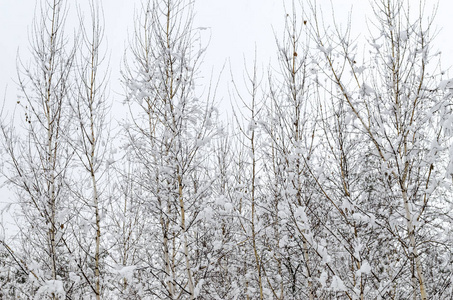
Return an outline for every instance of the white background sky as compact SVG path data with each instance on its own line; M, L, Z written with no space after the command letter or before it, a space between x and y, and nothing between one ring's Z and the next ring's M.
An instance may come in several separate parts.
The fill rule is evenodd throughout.
M275 56L275 45L274 30L277 35L281 35L285 17L284 10L282 4L284 0L196 0L196 12L195 27L201 26L210 28L211 39L203 68L209 78L211 68L218 73L224 63L229 59L236 77L241 77L245 55L248 62L252 63L255 44L258 50L258 61L265 67L271 56ZM29 56L28 37L37 0L0 0L0 99L5 98L7 111L11 112L17 99L16 70L16 59L18 52L25 62ZM111 94L113 101L121 101L122 88L119 80L120 76L119 72L123 53L127 45L127 33L133 31L134 9L139 8L140 0L104 0L103 4L105 16L106 37L108 42L108 53L110 61L112 90ZM453 22L452 18L453 0L439 0L440 6L435 23L441 31L433 47L442 51L443 63L444 68L453 64ZM367 33L363 21L365 16L371 14L367 0L317 0L326 12L330 12L331 2L334 6L334 10L339 20L346 19L348 11L352 8L353 14L352 25L356 33L361 33L360 29L364 29L363 34ZM229 106L229 101L226 84L230 77L228 68L223 76L223 82L220 90L224 108ZM5 202L11 201L11 195L7 193L5 189L0 188L0 209ZM72 15L77 2L86 7L88 0L69 1ZM428 7L432 7L437 1L427 0ZM11 226L6 226L7 231ZM0 178L0 184L4 178Z
M226 1L212 0L196 0L196 13L195 26L210 27L211 40L203 67L208 71L214 66L218 71L225 61L229 58L234 69L240 70L243 66L243 55L252 63L255 44L257 45L259 60L265 65L275 52L275 46L274 31L280 35L284 21L283 0L230 0ZM34 12L36 0L0 0L0 93L3 97L7 86L7 105L14 103L17 92L17 87L14 82L16 75L16 58L18 52L27 62L28 50L28 35ZM105 16L106 36L108 41L111 69L111 78L114 92L123 93L119 83L119 70L123 53L127 45L127 34L133 30L134 9L139 7L141 0L103 0ZM442 30L434 46L442 50L445 64L453 64L453 23L451 18L453 9L453 0L440 0L436 24ZM334 6L334 10L339 20L346 17L349 10L353 8L353 27L359 33L367 28L363 25L364 15L371 14L367 0L318 0L327 14L330 13L330 1ZM88 0L74 0L69 2L73 13L77 3L87 6ZM435 0L427 0L428 8L437 2ZM113 97L119 100L120 96L114 93Z

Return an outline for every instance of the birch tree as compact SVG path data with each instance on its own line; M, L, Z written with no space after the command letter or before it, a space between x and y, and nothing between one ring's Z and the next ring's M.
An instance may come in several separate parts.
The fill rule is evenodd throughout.
M212 120L215 115L209 103L201 101L195 94L197 72L204 50L200 43L196 28L192 28L193 16L193 3L189 1L169 0L164 2L156 1L148 1L143 4L132 44L132 59L135 63L135 67L126 67L125 76L128 92L127 100L134 102L140 114L138 118L131 105L132 125L127 130L134 155L141 166L142 172L136 179L145 191L141 200L154 227L154 234L149 236L148 243L153 244L147 251L146 258L143 262L151 272L152 276L158 279L153 285L153 294L171 299L186 297L194 300L200 292L204 280L197 281L197 267L199 260L194 255L193 242L199 213L202 209L209 193L209 180L203 169L204 150L215 131Z
M357 53L355 41L349 37L349 29L342 31L338 25L331 31L324 26L317 8L313 3L309 27L318 52L319 68L336 88L331 96L347 105L349 118L353 119L356 132L365 134L370 146L364 149L362 156L370 159L368 166L376 171L375 183L369 187L380 195L373 199L378 210L369 210L367 216L375 216L384 235L393 241L387 244L394 249L388 263L394 267L387 268L376 260L373 269L388 270L389 274L382 273L376 278L379 283L378 291L381 296L428 299L433 296L434 288L425 274L430 257L425 247L438 248L430 236L441 230L436 224L442 223L442 205L436 195L447 187L445 174L448 161L445 150L450 146L448 118L451 100L441 89L442 73L436 64L438 53L432 53L433 19L425 15L426 3L420 0L416 6L408 1L374 1L373 6L374 18L369 20L372 25L366 49L369 56L362 57Z
M265 126L270 142L268 149L268 170L271 183L275 210L274 221L277 225L275 231L280 231L279 241L276 253L280 264L285 268L287 276L284 280L287 292L294 297L302 292L309 299L314 299L314 278L316 262L316 256L310 248L313 242L310 237L314 234L313 226L315 218L317 204L312 200L314 189L307 170L307 166L314 152L315 120L312 97L313 90L309 58L308 43L304 31L304 22L300 17L296 5L292 1L286 15L284 32L281 38L276 37L279 69L269 73L269 100L267 106L268 121L265 121ZM310 220L305 217L310 215Z
M67 231L66 222L70 217L70 196L66 187L72 153L65 140L64 135L69 129L70 124L69 120L68 105L72 83L71 74L75 52L73 42L65 34L65 23L67 12L66 1L41 1L36 11L30 38L31 60L29 64L18 60L18 82L21 94L17 102L23 113L24 128L15 133L12 126L2 123L3 145L7 151L9 167L7 171L9 182L15 186L21 213L20 228L22 243L21 255L28 266L30 274L36 274L30 278L28 294L55 299L65 297L69 284L67 280L71 265L68 260L64 237Z
M106 207L105 167L108 163L108 136L106 120L109 106L107 102L106 88L107 80L106 76L102 74L102 64L106 60L102 50L104 34L102 11L98 3L90 1L90 13L88 23L84 18L83 13L79 10L79 20L81 28L81 39L76 56L78 64L75 70L75 85L71 107L73 116L72 121L75 132L71 131L67 138L73 149L77 160L76 165L80 166L81 178L75 179L83 184L72 183L72 191L74 198L78 200L78 211L72 225L73 234L76 240L77 260L86 262L80 268L76 279L76 283L84 282L87 287L88 291L84 292L82 286L77 287L80 297L87 297L94 294L96 299L101 299L102 293L103 275L100 271L103 267L101 237L104 227L101 223Z
M259 116L264 103L260 97L260 89L261 81L259 77L255 51L255 57L254 64L251 71L245 70L245 83L248 94L246 96L242 95L237 84L233 80L235 96L239 99L235 111L235 119L239 133L237 141L241 148L242 155L238 157L238 164L241 165L239 171L241 173L236 175L236 181L237 188L240 192L240 206L237 212L239 212L236 222L241 223L241 248L244 274L245 280L244 294L247 299L255 298L262 299L269 296L265 287L265 281L262 254L263 249L262 243L263 225L260 219L260 206L262 202L260 175L260 159L261 153L259 150L261 142L259 138Z

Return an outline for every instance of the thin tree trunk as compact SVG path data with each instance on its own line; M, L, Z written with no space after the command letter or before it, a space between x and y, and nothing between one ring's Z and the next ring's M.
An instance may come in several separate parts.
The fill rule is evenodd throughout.
M415 262L416 269L418 277L420 291L420 295L422 300L427 300L428 298L425 286L425 282L422 269L422 266L415 239L415 235L411 212L408 201L407 190L403 182L401 186L402 190L402 194L404 205L406 217L407 225L407 229L411 247L412 249Z
M256 266L258 273L258 280L260 295L260 300L264 299L263 292L262 280L261 267L261 263L256 244L255 218L255 191L256 169L255 146L254 142L255 132L253 129L251 139L252 161L252 174L251 207L251 214L252 212L251 220L252 238L252 242L255 259ZM252 107L252 123L255 123L254 116L254 107L255 103L253 98Z
M59 121L53 119L51 115L52 111L50 102L51 100L52 76L53 72L52 68L53 64L54 54L52 53L49 59L49 77L47 83L47 92L45 106L45 114L47 119L48 157L48 171L50 171L50 200L49 204L51 210L49 236L50 234L50 252L52 268L52 279L56 280L57 267L56 266L56 255L55 234L56 226L55 222L56 216L55 181L55 175L54 171L57 146L56 144L54 150L52 145L53 141L53 133L52 131L55 127L54 121ZM55 40L54 39L55 32L54 32L56 12L56 5L54 1L53 7L50 42L50 49L54 49Z
M173 299L174 297L174 291L173 282L171 274L172 274L170 266L169 246L168 245L169 241L168 240L168 228L169 230L168 222L165 221L163 217L163 213L161 211L161 214L160 221L163 233L163 251L164 256L165 272L167 277L166 282L168 290L169 296L168 294L169 299Z
M181 213L181 227L183 235L183 242L184 252L186 267L186 271L188 278L188 282L190 297L191 300L193 300L195 295L194 294L194 286L190 264L188 246L187 234L185 222L185 210L184 205L183 190L182 179L180 174L178 174L178 184L179 198Z
M91 127L92 131L92 146L90 166L91 170L91 176L93 187L93 201L95 212L96 223L95 225L96 231L95 254L95 278L96 300L100 300L101 291L100 290L100 245L101 231L100 222L99 201L99 197L97 187L97 182L94 170L93 162L94 160L94 131L93 126Z

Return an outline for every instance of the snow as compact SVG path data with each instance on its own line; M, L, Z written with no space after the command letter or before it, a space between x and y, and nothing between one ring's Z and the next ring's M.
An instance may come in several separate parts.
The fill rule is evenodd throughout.
M365 83L362 84L362 88L361 90L362 96L369 96L375 93L374 89L370 87L370 86Z
M439 83L438 87L440 90L453 89L453 79L447 79L449 80L444 80Z
M363 261L361 267L357 272L357 276L360 276L362 274L370 274L372 269L371 268L371 267L367 260Z
M346 289L346 287L343 282L338 276L334 275L332 279L332 282L330 288L334 291L345 291Z
M400 34L400 39L402 42L406 42L408 39L408 32L406 31L402 31Z
M66 296L66 294L63 287L63 282L59 280L48 280L39 288L35 296L35 300L41 299L45 299L52 296L52 293L56 298L57 299L64 299Z
M323 271L320 276L319 281L323 287L326 287L327 286L327 282L326 284L328 276L326 271Z
M231 203L227 202L226 203L225 201L224 206L225 211L230 212L233 210L233 205Z
M81 278L76 274L74 272L70 272L69 275L69 279L75 283L76 284L78 284L81 280Z
M128 280L132 280L134 271L138 268L137 267L136 265L133 265L129 266L125 266L120 269L117 271L120 278L124 278Z
M295 212L295 214L294 214L296 219L300 218L300 219L303 223L307 223L308 221L307 214L306 216L305 209L302 207L298 207Z
M327 48L324 47L320 45L319 44L318 49L326 55L328 55L332 52L333 48L333 47L330 46Z

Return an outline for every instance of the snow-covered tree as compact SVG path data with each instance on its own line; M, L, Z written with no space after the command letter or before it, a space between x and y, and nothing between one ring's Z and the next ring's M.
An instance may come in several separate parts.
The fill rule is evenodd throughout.
M308 299L315 299L314 276L317 276L319 263L313 236L319 223L317 210L320 206L320 202L314 201L315 193L313 180L309 177L308 167L314 159L312 157L316 146L315 135L316 128L315 124L316 116L314 105L313 75L310 71L310 64L308 46L304 30L304 23L297 11L296 4L292 2L285 19L285 25L282 39L277 36L277 57L280 68L269 73L269 86L268 93L267 114L263 122L268 138L267 169L270 191L273 195L269 200L272 222L276 225L273 229L278 236L278 242L274 241L275 249L272 249L280 267L284 269L282 281L284 288L280 297L295 297L302 294Z
M0 114L1 174L16 194L18 235L7 236L0 231L0 299L312 299L450 299L453 295L452 215L453 151L452 82L440 67L440 52L433 52L434 21L424 0L373 0L368 32L356 38L351 24L325 18L316 0L286 1L283 34L276 33L276 57L265 74L256 56L252 68L244 67L244 85L233 79L229 97L235 102L233 124L219 125L219 110L213 106L218 87L204 81L200 66L206 50L199 27L194 29L194 2L190 0L144 0L135 17L121 76L125 87L124 106L129 112L116 135L110 132L108 65L104 66L103 17L97 2L90 0L89 19L79 10L80 29L74 38L65 31L69 2L62 0L41 0L30 36L31 61L18 60L19 98L14 100L25 117L7 120L4 108Z
M451 159L448 152L451 142L451 93L442 89L442 72L439 68L438 52L433 52L433 19L424 14L427 8L425 2L379 0L373 2L374 18L370 19L371 28L367 43L362 47L367 55L360 55L358 51L359 42L350 37L350 26L343 32L339 25L330 30L322 21L317 7L313 4L308 25L316 51L314 55L319 70L328 81L325 85L321 79L319 85L330 91L330 98L343 103L333 106L342 107L340 111L343 125L335 127L354 140L354 136L362 139L362 148L355 154L349 169L354 173L362 167L362 189L348 190L345 180L344 192L353 194L348 204L354 211L353 218L364 226L363 221L375 227L371 232L364 232L357 254L367 253L369 260L368 280L372 297L421 298L441 298L445 296L435 285L436 277L426 276L426 272L434 268L440 271L441 265L432 265L437 253L449 248L444 227L446 204L442 198L451 188L448 164ZM345 175L335 177L336 182L344 181ZM355 256L358 271L360 259ZM340 148L338 160L342 160Z
M129 146L139 170L134 179L143 191L139 198L143 209L150 225L144 238L149 246L142 250L141 265L154 280L147 280L146 293L175 300L185 294L190 299L195 299L202 290L204 271L202 266L206 267L210 257L196 257L199 252L197 240L199 235L198 226L202 221L198 216L208 203L211 180L206 172L207 152L211 139L216 132L213 120L216 115L211 104L198 98L196 92L197 71L205 50L200 41L198 31L192 27L193 17L193 5L192 1L174 0L150 1L143 3L131 46L131 56L125 70L125 81L127 88L127 100L131 109L131 124L126 124L126 131L129 137Z
M29 63L19 60L18 71L18 81L21 94L17 102L24 114L23 129L14 130L14 125L2 121L2 142L8 156L6 173L9 181L14 187L20 209L19 224L21 244L17 243L20 248L20 256L27 266L27 272L35 276L28 276L27 287L23 291L27 296L46 295L53 299L64 297L70 286L67 281L72 264L69 263L67 244L65 240L71 215L70 195L67 186L67 176L71 172L70 167L72 152L65 140L65 134L70 128L69 100L72 83L71 74L73 66L75 49L72 40L67 37L65 31L65 21L67 13L66 2L61 0L56 1L40 1L35 15L30 38L31 59Z
M71 278L74 282L73 287L79 297L90 297L94 295L97 300L101 299L105 274L105 253L101 239L104 234L104 222L107 196L106 179L109 164L107 116L109 105L106 93L106 82L105 70L102 70L104 60L103 47L104 33L102 11L98 3L90 1L90 14L87 21L80 10L79 17L81 29L81 40L78 46L76 57L77 66L74 70L74 88L70 104L72 111L72 129L67 136L67 141L73 149L75 161L74 167L77 171L77 177L73 177L70 185L73 198L77 204L77 213L69 224L75 244L72 253L73 258L78 261L79 269Z

